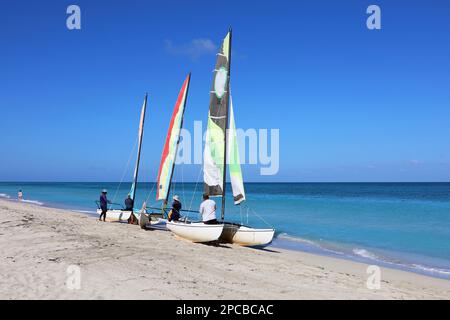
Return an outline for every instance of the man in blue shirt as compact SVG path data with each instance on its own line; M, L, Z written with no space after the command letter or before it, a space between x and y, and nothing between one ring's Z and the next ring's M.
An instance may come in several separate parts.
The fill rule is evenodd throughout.
M99 220L101 221L103 215L103 221L105 221L106 217L106 213L108 209L107 207L108 203L112 203L107 199L107 190L105 189L103 189L100 198L100 206L101 212Z
M168 218L169 221L177 221L179 220L181 216L180 213L182 206L181 202L178 195L174 195L173 198L172 208Z

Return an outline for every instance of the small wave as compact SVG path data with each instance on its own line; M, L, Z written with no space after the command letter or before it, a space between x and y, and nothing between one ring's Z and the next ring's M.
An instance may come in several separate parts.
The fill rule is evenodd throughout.
M45 204L41 202L36 200L21 200L21 202L23 202L37 205L41 206Z
M446 275L450 275L450 270L428 267L416 264L412 264L413 268L423 271L431 273L436 273Z
M0 198L3 198L10 199L10 196L6 194L2 193L0 193Z
M371 252L364 249L363 249L356 248L352 250L355 255L360 256L364 258L365 258L373 260L381 260L379 257Z
M75 212L84 213L95 214L98 212L94 211L90 210L91 211L87 210L72 210Z
M421 265L422 264L416 264L391 260L381 255L378 255L366 249L358 248L354 248L348 251L344 249L341 251L330 249L320 243L313 241L290 235L286 233L279 233L278 238L286 241L301 244L305 246L313 247L323 252L331 253L342 257L343 256L351 260L357 259L357 261L362 261L359 259L366 259L365 263L371 263L367 260L373 261L387 267L396 268L401 270L405 270L427 275L440 277L448 279L450 278L450 269L446 269Z
M292 236L286 233L279 233L278 238L292 242L300 243L313 247L317 248L319 250L330 253L335 255L339 255L340 256L344 254L343 252L331 249L322 245L317 242L310 240L294 236Z
M367 250L363 249L357 248L353 249L353 253L358 256L368 259L380 262L388 265L395 266L398 268L410 270L412 269L417 271L421 273L430 274L437 274L448 277L450 274L450 270L430 267L425 266L418 264L410 264L406 263L394 262L384 259Z
M286 233L280 233L278 236L278 238L287 240L295 242L305 243L311 245L319 245L314 242L309 240L297 237L291 236Z

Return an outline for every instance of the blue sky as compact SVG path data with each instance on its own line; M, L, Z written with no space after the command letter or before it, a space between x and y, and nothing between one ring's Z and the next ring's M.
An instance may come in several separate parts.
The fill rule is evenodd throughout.
M180 87L187 73L193 72L184 126L191 129L194 121L206 119L216 50L230 25L233 29L232 87L237 126L241 128L280 128L280 170L276 176L259 176L259 166L244 165L244 179L251 181L450 181L450 4L446 1L225 1L26 1L18 0L4 5L0 13L0 181L119 181L135 141L140 108L145 91L150 93L142 157L141 178L147 182L155 179L169 119ZM371 4L380 5L382 14L382 29L371 31L366 28L366 8ZM66 29L66 7L71 4L79 5L82 13L81 30ZM199 166L184 166L182 175L185 181L197 180ZM131 179L132 169L124 176Z

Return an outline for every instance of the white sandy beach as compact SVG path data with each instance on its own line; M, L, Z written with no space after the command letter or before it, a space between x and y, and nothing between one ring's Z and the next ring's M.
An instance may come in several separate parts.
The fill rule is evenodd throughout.
M0 200L0 299L7 299L450 299L450 281L385 268L381 269L381 289L372 291L366 287L367 276L367 265L354 262L298 252L276 249L260 250L229 245L218 247L191 243L178 239L169 232L157 231L144 231L133 225L100 222L84 214L4 200ZM69 289L66 281L73 272L71 265L79 265L81 274L81 288Z

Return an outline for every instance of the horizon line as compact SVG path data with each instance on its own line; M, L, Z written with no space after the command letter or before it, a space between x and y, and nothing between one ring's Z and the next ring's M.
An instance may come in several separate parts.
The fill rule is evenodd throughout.
M450 181L250 181L243 183L246 184L250 183L257 184L265 184L269 183L276 184L301 183L306 183L310 184L317 183L375 183L450 183ZM27 181L23 180L17 181L4 181L0 180L0 183L123 183L132 183L133 181L79 181ZM202 182L190 181L185 181L183 182L173 182L174 184L185 183L200 183ZM157 183L157 181L142 181L137 184L144 183ZM231 182L227 180L226 184L231 184Z

